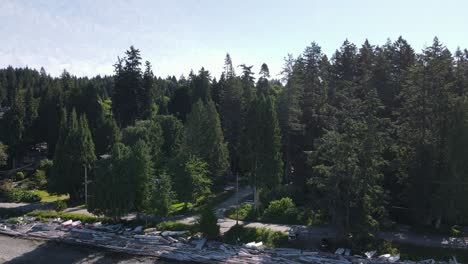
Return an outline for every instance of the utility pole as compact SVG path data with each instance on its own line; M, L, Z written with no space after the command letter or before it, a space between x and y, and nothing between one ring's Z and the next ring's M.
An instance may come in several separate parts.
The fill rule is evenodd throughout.
M87 209L88 201L88 192L87 188L88 186L87 171L87 167L88 166L84 165L85 173L85 204Z
M238 225L239 215L239 177L237 171L236 174L236 191L237 205L236 216L237 214L236 219L236 225Z

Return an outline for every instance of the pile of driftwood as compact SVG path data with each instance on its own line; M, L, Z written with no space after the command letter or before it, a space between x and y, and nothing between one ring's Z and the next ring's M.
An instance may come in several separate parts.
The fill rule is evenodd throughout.
M143 230L143 227L127 228L121 225L103 225L99 223L85 225L78 221L69 221L63 222L58 219L45 223L33 221L14 224L0 223L0 233L12 236L49 240L72 244L87 245L132 254L157 257L163 259L181 262L212 263L286 263L290 264L297 263L347 264L356 263L388 263L388 259L382 258L370 258L355 256L346 256L321 252L316 252L285 248L264 248L262 244L253 242L243 246L236 246L213 241L208 241L198 236L190 237L187 231L168 231L162 232L152 228ZM395 263L438 263L432 260L424 262L399 261Z

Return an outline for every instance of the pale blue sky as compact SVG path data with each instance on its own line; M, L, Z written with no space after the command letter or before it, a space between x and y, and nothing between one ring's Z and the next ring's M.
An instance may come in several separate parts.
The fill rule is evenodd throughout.
M331 55L346 38L360 46L367 37L372 44L384 44L387 38L395 39L401 34L418 52L436 36L454 52L457 46L468 49L468 1L395 0L385 1L359 0L326 1L312 0L261 1L183 0L152 1L110 0L33 0L0 0L0 68L9 65L18 66L43 67L53 75L59 74L64 68L76 75L111 74L117 57L122 55L131 44L142 51L143 59L148 60L153 64L155 74L161 76L186 74L192 69L197 70L204 65L215 77L219 77L226 52L230 53L235 66L244 63L255 66L256 73L264 61L268 64L273 76L280 72L284 57L288 52L298 56L311 41L317 41L327 55Z

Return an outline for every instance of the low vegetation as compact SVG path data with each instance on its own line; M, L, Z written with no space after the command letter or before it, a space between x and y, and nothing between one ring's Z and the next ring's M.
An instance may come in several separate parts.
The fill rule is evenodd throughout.
M287 224L317 225L321 223L321 219L320 214L309 209L299 210L293 202L291 198L287 197L278 200L274 200L269 203L268 207L264 209L260 208L257 213L256 213L252 204L242 204L239 208L239 220L250 221L256 221L268 223ZM237 208L232 208L225 212L226 217L233 219L237 219Z
M70 213L51 211L53 210L35 210L26 214L29 216L32 216L37 218L38 220L43 221L48 221L49 219L56 218L60 218L63 220L69 220L80 221L84 223L92 223L97 222L102 220L104 219L93 216L82 214Z
M264 245L268 247L282 247L287 246L288 238L287 234L282 232L274 231L264 228L250 228L237 225L232 227L229 231L225 233L222 239L223 242L233 244L243 244L255 241L256 242L263 242Z
M44 190L35 190L31 192L40 196L40 201L43 202L52 202L61 201L69 199L69 196L67 195L61 195L51 194Z

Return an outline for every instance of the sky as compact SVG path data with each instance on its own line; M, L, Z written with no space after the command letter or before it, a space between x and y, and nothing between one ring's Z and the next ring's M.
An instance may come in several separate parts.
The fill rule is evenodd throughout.
M113 65L132 44L141 51L142 58L152 63L154 73L159 77L187 75L192 68L196 72L203 66L211 72L213 77L218 77L222 71L225 54L230 53L234 66L242 64L254 65L254 71L258 72L262 63L267 63L273 78L279 78L284 58L288 53L298 56L312 41L317 42L329 57L346 39L360 46L367 39L374 45L383 45L388 38L395 41L401 34L418 52L430 44L436 35L453 53L457 47L468 48L468 0L395 0L387 1L365 0L269 0L230 0L146 0L0 0L0 68L8 66L38 68L43 67L53 76L59 75L64 69L77 76L113 75Z

